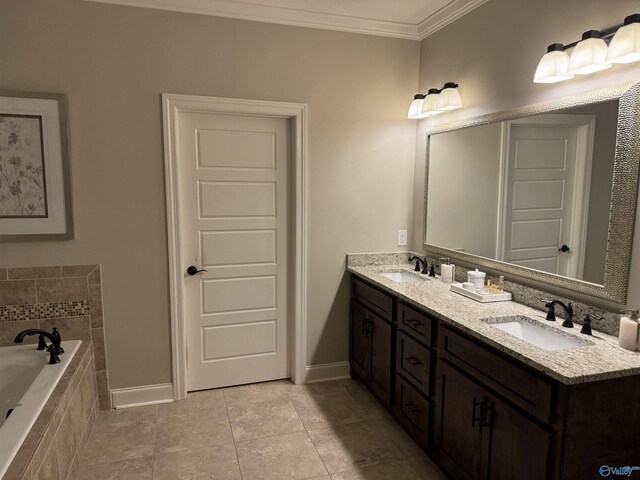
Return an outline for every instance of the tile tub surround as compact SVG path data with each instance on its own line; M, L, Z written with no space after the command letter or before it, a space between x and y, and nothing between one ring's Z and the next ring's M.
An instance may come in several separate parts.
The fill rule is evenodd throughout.
M308 385L294 385L286 380L191 393L185 400L166 404L100 412L79 468L78 480L91 480L111 478L145 480L186 480L207 479L230 480L314 480L380 479L409 480L445 480L444 476L407 434L397 425L362 384L355 380L342 380Z
M11 345L16 334L28 328L38 328L50 331L54 327L58 328L64 340L78 340L93 341L95 352L95 372L102 409L110 408L108 389L102 297L101 272L100 265L75 265L64 266L0 268L0 345ZM26 337L25 342L37 343L37 336Z
M513 301L484 304L479 303L450 291L449 286L438 279L428 279L422 282L410 283L396 283L380 275L382 271L412 270L411 264L392 263L385 265L348 266L348 270L380 288L389 292L404 301L475 337L544 373L566 384L576 384L590 381L640 374L640 352L630 352L618 346L617 338L600 332L594 332L593 336L585 337L594 344L574 349L550 352L538 348L482 322L484 318L522 315L540 320L550 327L560 329L564 334L586 338L579 333L579 328L567 329L561 327L561 322L546 322L544 312Z
M94 349L91 342L82 342L72 361L55 388L4 476L2 480L75 480L78 462L82 455L99 409L95 369Z

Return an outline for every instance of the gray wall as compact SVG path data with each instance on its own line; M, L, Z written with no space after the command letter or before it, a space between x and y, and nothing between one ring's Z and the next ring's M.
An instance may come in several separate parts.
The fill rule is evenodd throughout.
M419 250L422 244L423 216L425 133L427 126L504 110L620 84L640 80L640 65L616 66L609 71L555 84L533 84L532 79L538 62L551 42L569 43L580 38L582 32L591 29L602 29L621 23L625 16L638 11L638 0L618 0L607 2L595 0L491 0L452 24L421 41L420 92L432 87L439 87L447 81L459 82L464 108L420 121L418 126L414 186L414 222L412 249ZM636 220L636 228L628 300L628 305L640 305L640 222Z
M171 380L167 253L160 96L162 92L309 103L308 239L308 365L345 361L348 355L348 291L345 273L345 252L396 250L396 229L410 227L413 214L412 183L415 154L415 122L406 119L406 108L418 86L419 42L76 1L60 0L0 0L0 89L66 93L69 101L72 183L76 237L73 241L12 243L0 246L0 266L20 266L101 263L110 387L115 388L167 382Z
M497 227L498 221L502 138L502 123L493 123L434 135L430 138L429 153L429 178L427 243L448 248L461 249L466 252L496 259Z

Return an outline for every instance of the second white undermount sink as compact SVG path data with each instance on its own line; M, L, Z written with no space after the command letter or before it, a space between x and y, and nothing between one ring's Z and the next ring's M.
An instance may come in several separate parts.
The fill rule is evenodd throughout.
M553 327L545 325L539 321L525 316L509 316L505 317L495 317L482 320L491 326L507 333L539 348L550 351L566 350L578 348L594 344L588 340L580 338L568 333L565 333Z
M405 271L394 271L392 272L381 272L380 275L395 282L402 283L406 283L417 282L425 280L418 275Z

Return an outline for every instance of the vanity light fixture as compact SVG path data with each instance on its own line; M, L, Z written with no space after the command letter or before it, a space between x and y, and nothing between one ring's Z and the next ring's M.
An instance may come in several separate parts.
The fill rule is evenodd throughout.
M615 63L625 64L640 61L640 14L634 14L625 18L624 24L616 33L612 39L608 48L607 61Z
M582 34L582 39L575 47L569 59L568 74L586 75L610 68L612 64L606 60L608 48L599 31L595 30L590 30Z
M568 53L564 51L564 46L559 43L555 43L548 46L547 52L542 58L539 63L534 76L534 83L554 83L569 79L575 76L568 73L569 57Z
M613 63L623 64L640 61L640 14L634 14L626 17L624 23L601 31L591 30L583 33L581 40L564 45L557 43L550 45L538 65L534 77L534 83L554 83L570 79L577 75L586 75L611 68ZM571 55L566 52L573 48ZM610 40L609 47L605 40Z
M448 82L440 89L432 88L428 90L427 94L416 94L409 108L408 115L408 119L420 119L446 111L456 109L462 107L462 100L458 88L458 84L452 82Z
M440 94L440 90L435 88L428 89L428 91L423 103L422 108L422 113L424 117L437 114L443 112L437 109Z
M422 114L423 105L426 95L420 94L416 94L413 101L411 103L408 112L408 119L417 119L422 118L427 115Z
M458 84L451 82L447 82L444 86L439 95L437 106L437 111L446 111L456 109L462 107L462 102L458 88Z

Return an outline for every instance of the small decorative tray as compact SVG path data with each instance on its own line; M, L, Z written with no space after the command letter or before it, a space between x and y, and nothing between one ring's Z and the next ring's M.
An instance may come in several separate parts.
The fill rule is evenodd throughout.
M451 283L450 290L479 302L484 303L506 301L512 301L512 295L510 292L492 293L485 289L470 290L463 288L461 283Z

